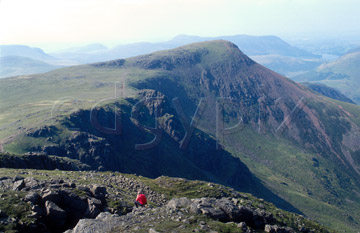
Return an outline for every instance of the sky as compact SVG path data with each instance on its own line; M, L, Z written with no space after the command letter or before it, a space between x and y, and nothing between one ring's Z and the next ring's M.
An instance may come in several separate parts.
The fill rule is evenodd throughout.
M354 36L360 38L360 1L356 0L0 0L0 44L13 44L42 45L46 47L82 44L98 42L111 45L145 41L151 42L168 40L179 34L206 36L214 36L239 34L262 35L276 35L287 38L306 37L349 37Z

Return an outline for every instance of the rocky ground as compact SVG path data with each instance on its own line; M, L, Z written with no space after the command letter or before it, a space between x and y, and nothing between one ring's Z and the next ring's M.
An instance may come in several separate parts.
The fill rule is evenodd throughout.
M271 204L247 194L237 192L232 189L216 184L198 181L191 181L179 178L160 177L156 179L149 179L140 176L116 173L100 172L51 171L20 169L0 169L0 232L64 232L70 233L87 232L265 232L329 232L328 230L302 216L281 210ZM134 208L132 203L138 189L144 189L149 199L149 205L145 208Z

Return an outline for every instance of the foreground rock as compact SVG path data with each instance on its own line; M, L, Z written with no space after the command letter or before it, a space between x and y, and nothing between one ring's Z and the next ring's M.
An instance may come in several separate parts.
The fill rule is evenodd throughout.
M68 233L75 233L94 232L109 232L114 226L118 225L121 220L121 218L119 215L111 214L107 212L103 212L96 217L96 219L81 219L78 223L73 230L69 230L65 232Z
M224 227L223 223L236 229L240 229L244 232L257 232L257 230L274 233L294 233L299 231L287 226L270 225L276 222L271 213L264 211L257 210L237 204L237 201L230 198L222 198L218 199L212 198L198 198L194 199L182 198L171 199L165 206L154 208L138 208L126 215L120 216L108 213L101 213L94 219L83 219L79 221L75 228L66 232L67 233L98 232L135 232L141 229L150 232L169 232L161 226L165 224L174 226L171 232L177 232L176 229L180 229L184 232L190 231L197 232L201 231L214 232ZM313 230L306 228L302 228L302 232L314 232ZM204 216L210 218L204 222ZM163 230L156 231L154 228Z
M40 233L63 232L134 232L142 231L149 232L221 232L225 229L234 232L315 232L328 233L325 228L299 215L281 210L269 203L248 194L238 192L233 189L217 184L199 181L191 181L180 178L159 177L155 179L149 179L139 176L116 173L60 171L17 170L7 169L0 169L0 232L4 232L9 229L15 232ZM146 208L133 208L133 202L139 189L145 190L150 205ZM175 195L182 198L174 198Z
M57 228L63 228L66 222L66 219L67 215L65 211L58 206L53 202L49 201L46 201L45 204L46 214L51 225Z
M75 173L74 179L58 176L49 177L48 173L38 172L31 172L23 171L20 175L0 177L0 195L6 202L5 197L9 196L8 192L16 192L10 194L25 206L29 206L27 210L21 210L17 215L32 219L31 223L22 223L23 220L16 217L9 217L7 213L1 210L0 206L1 217L0 226L0 232L7 226L12 225L21 232L62 232L75 226L80 219L90 219L95 218L102 212L106 211L117 214L117 216L125 214L132 211L132 204L123 199L128 196L132 199L136 197L136 193L138 189L146 190L149 200L160 205L165 202L164 198L159 194L153 191L148 187L140 182L132 178L127 178L119 174L117 176L97 174L93 172L83 173ZM77 178L83 174L81 181L87 182L96 178L104 182L102 185L97 183L84 185L76 184L78 182ZM113 189L114 185L120 186L120 189ZM44 177L39 180L33 176ZM26 217L21 211L28 214ZM109 188L112 192L108 193ZM72 174L75 172L68 172ZM64 173L60 171L58 173Z

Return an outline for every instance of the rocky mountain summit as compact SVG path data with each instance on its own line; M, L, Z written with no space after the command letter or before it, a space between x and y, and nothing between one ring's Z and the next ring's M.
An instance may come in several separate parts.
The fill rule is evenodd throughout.
M331 232L303 216L278 209L272 204L248 194L238 192L233 189L218 184L199 181L192 181L181 178L158 177L156 180L128 174L89 171L85 172L65 171L26 170L0 169L0 189L1 193L0 212L0 232L64 232L71 233L82 232L227 232ZM138 189L143 189L147 195L149 204L146 208L134 208L132 203Z

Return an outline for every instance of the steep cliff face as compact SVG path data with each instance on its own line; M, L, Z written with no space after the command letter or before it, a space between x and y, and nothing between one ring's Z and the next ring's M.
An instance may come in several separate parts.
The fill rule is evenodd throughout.
M97 170L109 170L140 174L150 177L156 177L160 175L168 175L185 177L195 179L212 180L240 188L249 189L255 184L251 175L245 165L225 151L217 150L215 140L205 133L196 129L187 147L181 150L179 142L184 138L185 132L174 109L170 109L170 101L161 93L153 90L143 90L138 93L138 98L129 100L124 104L115 103L117 111L113 113L111 104L93 111L85 110L78 111L62 121L60 125L50 127L54 132L53 138L59 138L40 146L31 147L27 149L40 153L66 157L79 160ZM42 133L45 129L41 128L29 133L27 137L32 137L36 135L37 139L47 139L49 135ZM76 128L64 137L63 131ZM116 121L118 130L112 130Z

